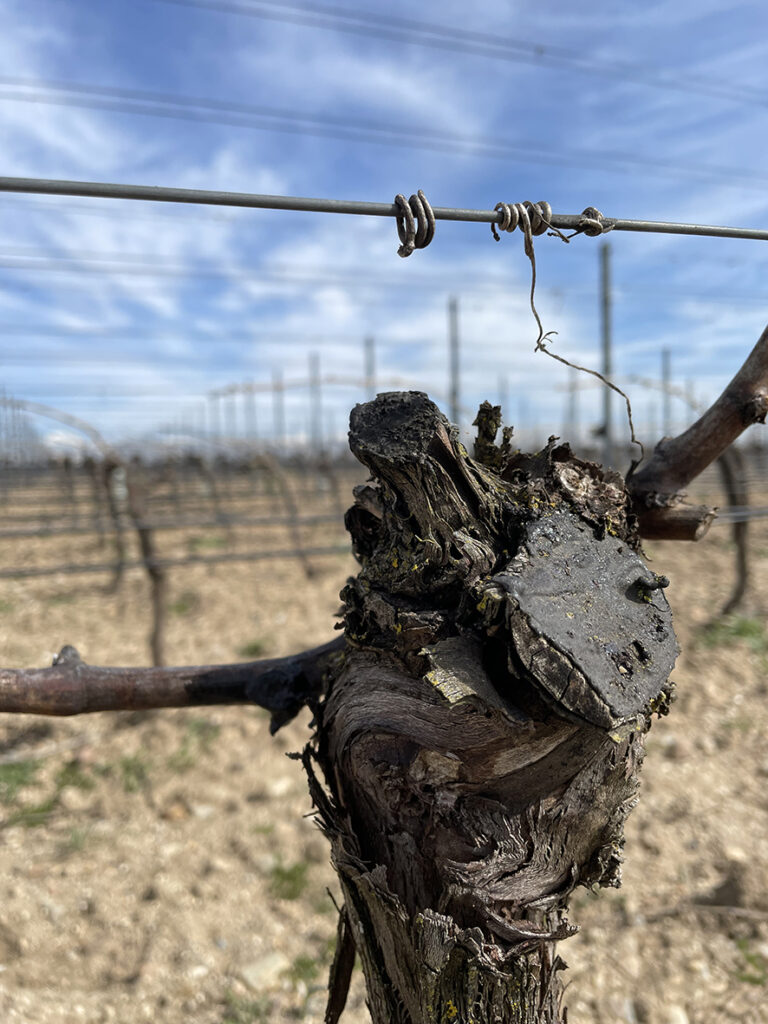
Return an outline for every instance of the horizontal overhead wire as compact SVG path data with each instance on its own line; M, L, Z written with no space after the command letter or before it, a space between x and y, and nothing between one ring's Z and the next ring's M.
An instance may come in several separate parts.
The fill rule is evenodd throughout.
M181 222L186 210L182 204L170 204L167 208L157 206L146 212L118 204L104 204L100 202L68 202L63 206L57 202L58 196L40 199L15 193L0 197L0 207L26 216L29 212L48 217L53 213L80 216L94 216L118 221L129 220L133 223L140 221L156 222L158 215ZM719 267L736 268L745 266L754 267L756 256L754 251L747 257L740 257L730 253L726 256L719 252L700 251L697 255L697 263L709 259L716 260ZM195 209L195 218L216 221L238 227L243 225L242 215L247 217L247 212L234 209L230 212ZM674 252L654 253L654 263L661 261L672 265L689 264L691 256ZM747 296L729 291L721 293L722 297L761 301L766 297L755 294ZM681 293L676 289L675 294L693 298L712 296L712 290L696 292L686 289L685 293ZM503 280L496 281L485 275L477 286L496 288ZM620 288L622 294L632 290L625 286L614 283L615 288ZM580 286L573 286L574 295L584 293ZM637 289L637 293L647 296L646 289ZM462 292L466 278L462 273ZM562 286L555 286L558 292L563 291ZM508 286L508 280L503 278L504 287ZM408 281L414 280L409 272ZM322 269L327 274L327 266Z
M79 108L264 131L332 138L343 141L371 143L437 152L448 152L523 163L576 167L625 174L631 169L678 179L682 176L765 190L768 174L749 168L687 164L601 148L593 151L548 148L530 139L505 140L496 136L465 135L424 125L384 124L346 114L341 117L314 112L149 90L59 80L0 75L0 100Z
M0 270L27 270L37 273L58 272L86 273L101 272L112 276L205 277L289 287L326 286L331 285L388 291L402 287L405 278L398 275L375 274L355 266L334 265L332 269L319 265L298 265L291 269L280 263L265 268L245 264L189 263L174 264L162 253L131 253L72 250L62 252L55 248L0 247ZM406 282L467 296L508 289L510 281L502 275L484 275L475 279L463 272L460 279L449 277L448 267L435 271L417 271L408 274ZM709 303L768 303L768 292L750 292L733 289L726 290L681 288L671 283L665 291L654 284L653 291L655 300L697 300ZM0 324L0 335L10 333L88 336L92 327L70 328ZM557 285L538 287L537 295L545 294L555 301L567 296L572 301L593 300L592 292L586 292L583 285ZM623 298L637 296L647 302L648 288L614 281L614 291ZM179 330L177 335L193 340L192 333ZM122 327L113 330L131 334L133 329ZM227 340L218 332L210 340Z
M319 345L360 341L360 331L345 331L316 333L299 331L287 332L265 330L260 324L258 329L234 331L207 331L180 326L173 330L126 324L116 325L86 324L75 326L9 323L0 322L0 337L19 337L69 339L79 342L102 339L127 339L133 341L174 341L199 344L209 343L217 346L233 344L262 345L279 345L290 344ZM99 362L115 360L114 352L107 348L83 349L79 346L77 358ZM388 339L377 335L377 346L400 348L418 343L409 339ZM2 354L3 361L10 360L14 362L37 357L15 345L12 352ZM183 352L184 358L189 358L190 352Z
M384 15L365 10L310 2L255 0L155 0L160 2L224 14L241 15L351 33L395 42L436 48L476 56L557 69L563 68L600 76L616 77L621 81L671 91L678 91L741 103L768 107L768 93L712 76L672 73L637 62L605 59L593 52L484 32L464 26L456 27L444 24L396 16L389 11Z
M724 523L744 522L758 518L764 518L768 517L768 507L737 506L726 509L719 510L714 524Z
M400 211L395 202L383 203L365 201L271 195L187 188L3 176L0 180L0 192L133 200L303 212L312 212L397 218ZM763 229L605 217L602 221L602 230L747 239L768 241L768 229ZM497 224L502 222L503 216L498 209L477 209L446 207L432 207L435 220ZM553 214L549 222L550 226L562 230L579 231L582 227L584 214Z

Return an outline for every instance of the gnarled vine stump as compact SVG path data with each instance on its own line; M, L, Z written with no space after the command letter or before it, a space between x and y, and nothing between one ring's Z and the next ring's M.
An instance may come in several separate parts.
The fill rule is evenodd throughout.
M321 822L329 837L345 900L331 984L328 1021L339 1019L356 945L363 964L373 1024L551 1024L562 1020L558 942L574 931L567 918L568 897L577 885L618 885L625 818L636 800L637 777L652 713L664 713L671 699L668 678L678 651L661 579L647 569L639 553L636 527L622 478L576 458L553 441L535 456L509 452L509 437L497 448L498 409L481 408L476 460L469 458L450 425L424 394L385 394L352 412L350 442L354 455L371 470L372 483L359 488L346 520L362 569L343 591L347 648L332 671L313 746L304 756Z

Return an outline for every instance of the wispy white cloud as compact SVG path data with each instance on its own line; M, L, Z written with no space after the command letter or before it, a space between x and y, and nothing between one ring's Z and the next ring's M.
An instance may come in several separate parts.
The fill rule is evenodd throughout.
M532 350L536 332L529 304L530 267L518 235L493 244L486 225L440 224L432 248L399 261L393 222L387 220L244 211L168 209L139 204L38 199L38 206L8 199L2 204L0 247L28 245L59 254L124 253L164 267L204 266L233 271L229 278L119 273L25 273L0 269L0 315L8 323L136 326L135 338L4 340L2 351L19 357L8 377L20 394L59 392L71 408L80 390L91 414L112 431L197 408L209 389L244 378L267 382L274 368L304 376L310 351L320 350L323 374L362 375L362 338L375 335L380 378L404 377L443 396L447 389L447 297L460 295L464 403L468 407L508 389L513 413L555 432L562 421L567 371ZM37 0L47 17L32 19L18 0L8 0L0 60L8 75L51 75L208 95L370 120L538 143L551 150L617 151L689 164L761 167L766 147L759 108L735 107L612 80L301 29L191 15L183 24L184 60L175 55L178 38L151 37L153 4L141 16L146 50L131 48L137 29L118 4L100 7L92 41L79 30L92 9L84 0L64 6ZM730 185L596 171L440 153L187 123L0 100L5 173L127 180L272 193L300 192L379 200L422 185L437 204L492 205L499 198L549 197L561 203L594 203L619 216L743 223L765 221L768 205L759 190L736 190ZM734 252L734 243L646 235L614 237L617 364L624 375L650 369L661 345L675 346L678 372L710 382L728 373L739 338L756 335L762 311L687 297L685 291L761 290L765 264L754 243L742 243L747 265L730 270L705 254ZM507 4L485 5L481 27L465 5L428 3L418 16L542 41L683 72L702 71L715 44L697 36L696 26L719 16L719 5L646 4L593 12L544 3L512 12ZM567 247L546 237L537 240L540 309L546 328L560 331L552 345L564 356L593 367L598 362L597 241L580 238ZM748 26L756 7L740 3L731 13L737 27L716 56L717 75L760 84L754 67L765 50ZM323 402L338 425L362 390L328 389ZM599 391L582 394L582 416L597 421ZM73 357L96 349L114 357L74 369ZM288 399L295 430L302 429L302 395ZM673 67L669 55L686 37L695 41ZM259 398L262 423L271 423L266 395ZM274 279L287 271L306 279L292 283ZM176 25L169 7L162 25ZM392 9L413 16L405 2ZM152 63L164 47L168 61Z

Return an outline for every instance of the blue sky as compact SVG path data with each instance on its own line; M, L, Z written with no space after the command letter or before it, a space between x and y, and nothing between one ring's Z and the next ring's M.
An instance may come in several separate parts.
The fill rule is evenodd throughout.
M422 187L434 205L491 208L500 200L547 199L560 214L594 205L610 216L768 227L768 80L768 16L763 3L664 2L526 3L357 3L352 7L253 0L0 0L0 173L384 201ZM7 393L83 416L113 440L150 433L163 425L194 429L209 391L239 382L306 379L309 353L319 352L322 375L363 376L363 337L376 337L378 377L403 379L442 400L447 390L447 301L458 296L462 345L462 403L467 409L504 394L507 417L524 431L563 433L568 372L533 349L537 332L528 305L530 270L520 233L493 242L488 226L439 222L433 244L404 261L398 257L394 222L384 219L0 194L0 385ZM674 381L709 402L732 375L768 321L768 245L758 242L613 233L611 239L616 377L659 377L661 348L671 348ZM599 239L537 239L538 307L559 354L599 368ZM349 406L365 397L361 387L323 390L324 431L342 438ZM641 435L660 428L659 394L629 383ZM288 432L299 439L308 429L306 392L287 394ZM591 386L578 397L583 431L599 421L600 395ZM258 427L267 438L272 428L270 395L257 396ZM382 16L442 25L442 34L393 21L375 26ZM672 413L680 426L688 414L675 402Z

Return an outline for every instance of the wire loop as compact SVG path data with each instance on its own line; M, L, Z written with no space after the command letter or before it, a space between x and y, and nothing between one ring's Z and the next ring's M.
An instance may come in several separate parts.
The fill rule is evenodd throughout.
M398 255L404 258L410 255L416 249L423 249L433 240L435 231L435 218L432 208L423 191L419 189L417 193L412 195L408 201L402 193L396 196L394 202L400 212L396 216L397 232L401 244L398 250Z
M583 211L580 218L578 227L575 234L582 233L590 237L596 237L613 229L613 223L607 221L602 213L597 208L589 206Z
M491 229L494 239L500 241L497 229L511 233L519 226L527 236L529 229L531 235L536 236L544 234L548 229L552 229L551 221L552 211L550 204L544 200L534 204L529 201L520 203L497 203L494 209L500 214L498 225L492 222Z

